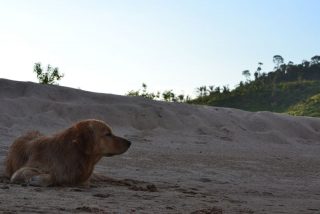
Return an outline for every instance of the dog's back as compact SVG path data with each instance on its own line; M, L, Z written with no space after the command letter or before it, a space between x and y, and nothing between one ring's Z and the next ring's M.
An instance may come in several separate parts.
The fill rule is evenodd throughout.
M42 136L39 131L33 131L25 134L15 140L9 149L7 157L5 161L6 162L5 167L5 175L10 178L13 173L24 165L28 160L28 147L31 142L37 139Z

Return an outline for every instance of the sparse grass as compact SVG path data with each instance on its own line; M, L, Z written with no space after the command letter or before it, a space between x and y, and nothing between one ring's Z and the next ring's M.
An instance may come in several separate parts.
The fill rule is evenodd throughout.
M300 102L297 104L293 106L288 109L288 114L298 116L307 116L316 117L320 117L320 93L318 94L313 96L304 101Z

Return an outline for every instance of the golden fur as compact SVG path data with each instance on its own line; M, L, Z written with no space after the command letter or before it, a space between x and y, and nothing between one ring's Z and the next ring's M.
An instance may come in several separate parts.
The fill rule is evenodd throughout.
M126 139L113 135L109 126L102 121L96 120L85 120L77 123L62 132L50 137L45 136L36 131L30 132L22 136L15 140L9 149L6 160L5 171L11 182L16 183L24 183L36 186L69 185L77 185L86 183L91 175L95 165L103 156L110 156L125 153L129 147L131 143Z

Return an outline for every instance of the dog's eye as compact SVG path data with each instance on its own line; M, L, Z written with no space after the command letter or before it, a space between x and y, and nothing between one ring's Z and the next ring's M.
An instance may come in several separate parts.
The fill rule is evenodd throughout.
M113 135L110 133L106 133L105 136L110 137Z

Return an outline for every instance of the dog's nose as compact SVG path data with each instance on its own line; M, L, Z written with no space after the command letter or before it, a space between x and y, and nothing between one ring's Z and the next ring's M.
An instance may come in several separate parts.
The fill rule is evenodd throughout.
M123 142L128 145L129 148L131 144L131 143L132 142L126 139L122 138Z
M127 141L128 147L132 146L131 145L131 142L129 141Z

